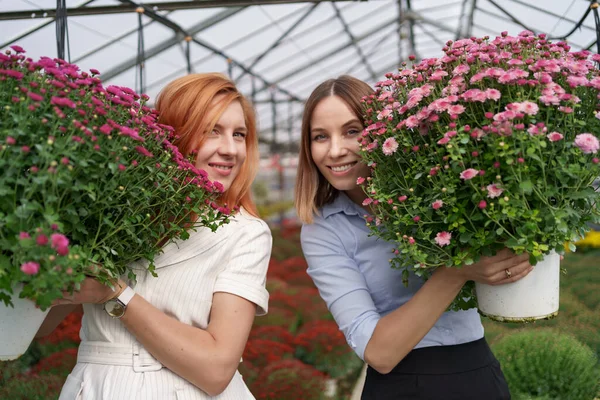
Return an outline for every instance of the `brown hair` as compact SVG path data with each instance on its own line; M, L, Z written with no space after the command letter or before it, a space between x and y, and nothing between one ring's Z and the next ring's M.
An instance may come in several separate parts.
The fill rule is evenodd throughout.
M241 206L254 216L258 216L256 207L251 197L251 185L258 171L259 159L255 112L249 101L239 92L234 83L225 76L217 73L204 73L200 74L191 74L177 79L169 83L160 93L157 98L156 107L159 113L159 122L173 127L178 137L174 143L185 156L200 148L226 108L234 101L239 101L243 110L247 130L246 143L246 158L238 174L227 191L221 195L219 202L230 207ZM214 99L218 96L222 96L218 103L214 104Z
M312 160L311 145L310 124L314 110L319 102L328 96L337 96L345 102L364 126L364 111L361 100L364 96L368 96L374 93L373 89L365 82L347 75L343 75L337 78L325 81L315 88L309 97L305 105L302 122L299 160L297 172L295 191L295 206L300 220L305 223L312 223L314 215L318 213L318 209L334 200L338 194L338 190L331 185L320 172Z

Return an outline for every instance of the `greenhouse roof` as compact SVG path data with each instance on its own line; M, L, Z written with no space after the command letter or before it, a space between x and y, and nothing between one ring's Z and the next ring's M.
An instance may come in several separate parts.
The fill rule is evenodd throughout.
M373 84L395 69L412 54L420 58L438 57L447 40L464 37L489 35L493 37L505 30L514 35L525 29L546 34L557 40L567 39L574 49L596 49L598 11L590 0L547 0L543 2L520 0L383 0L358 1L228 0L150 1L106 0L0 0L0 47L2 51L15 44L22 46L32 58L60 55L84 69L99 69L104 83L131 87L154 98L168 81L191 72L222 72L232 77L244 94L254 100L258 114L261 140L272 153L292 148L298 141L303 103L316 85L328 78L349 74Z

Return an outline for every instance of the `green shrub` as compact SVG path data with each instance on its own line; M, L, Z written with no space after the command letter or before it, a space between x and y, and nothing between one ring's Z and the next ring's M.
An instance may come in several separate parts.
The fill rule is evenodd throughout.
M511 392L516 399L526 396L546 396L544 398L562 400L592 400L598 393L600 378L600 372L598 368L596 355L590 348L571 336L552 330L533 330L518 332L506 336L493 346L494 352L501 363Z

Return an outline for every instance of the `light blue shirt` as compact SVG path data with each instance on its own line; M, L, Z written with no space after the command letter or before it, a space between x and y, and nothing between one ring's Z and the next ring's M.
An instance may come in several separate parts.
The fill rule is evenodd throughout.
M367 212L361 207L350 200L344 193L340 193L334 202L326 205L321 209L321 215L316 215L313 224L303 224L301 235L302 248L308 264L308 273L313 280L351 348L364 360L364 351L380 318L402 306L417 292L425 281L410 273L408 288L402 283L402 270L391 268L389 261L392 256L393 244L370 235L370 229L366 225L364 216ZM483 328L477 309L454 312L445 312L415 348L444 345L454 345L474 341L483 337Z

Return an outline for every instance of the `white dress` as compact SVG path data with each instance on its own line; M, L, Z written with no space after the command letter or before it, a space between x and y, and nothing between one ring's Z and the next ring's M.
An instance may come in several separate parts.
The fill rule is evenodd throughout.
M221 227L214 233L207 229L199 229L195 232L191 232L188 240L172 243L154 260L158 277L154 277L145 270L146 262L133 263L138 281L132 286L135 291L158 309L184 323L203 329L207 329L214 292L232 293L257 304L257 315L266 315L269 295L265 288L267 267L271 251L272 240L270 231L266 223L250 215L242 209L228 224ZM114 319L108 316L101 305L85 304L80 336L82 341L78 354L78 362L63 386L59 400L198 400L202 399L239 400L254 399L238 371L222 395L212 397L169 370L152 357L118 319Z

